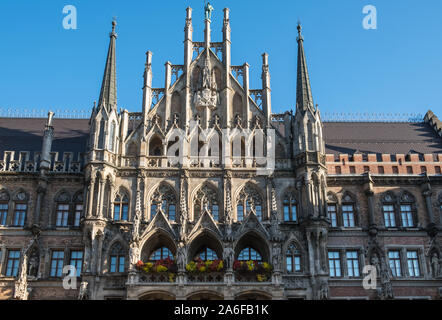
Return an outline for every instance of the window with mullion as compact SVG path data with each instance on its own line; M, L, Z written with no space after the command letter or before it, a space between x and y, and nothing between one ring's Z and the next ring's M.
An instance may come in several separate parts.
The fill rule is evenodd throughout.
M13 226L19 227L23 227L25 223L26 216L27 210L27 204L21 203L16 203L15 206L13 221Z
M300 272L301 270L301 253L298 249L294 243L291 243L288 248L286 254L286 266L287 272L291 273L296 272Z
M400 252L398 251L391 251L388 253L389 259L389 263L392 274L395 277L402 277L401 266Z
M405 227L414 227L414 223L413 219L412 208L410 204L405 204L407 205L400 205L401 216L402 226Z
M56 225L58 227L68 227L69 208L69 204L58 204L57 206Z
M337 227L338 226L337 217L337 208L336 204L328 204L327 209L328 214L328 218L329 218L331 222L331 226L333 227Z
M7 265L6 272L6 276L9 277L17 277L19 268L20 260L20 251L18 250L10 250L8 253Z
M407 251L407 260L408 272L410 277L420 277L420 270L419 263L418 252L416 251Z
M293 197L289 197L285 199L284 198L283 205L284 221L290 222L291 221L296 222L297 220L297 204L296 199L293 198Z
M110 258L110 272L113 273L124 273L125 269L125 256L123 255L111 255Z
M344 204L343 203L342 208L343 226L348 228L355 227L355 223L354 206L353 204Z
M237 221L243 221L244 219L245 214L244 209L244 205L240 204L237 207Z
M248 248L243 249L238 256L238 260L241 261L247 261L251 260L256 261L262 261L262 257L261 254L254 249L250 247L246 247Z
M62 273L64 264L64 251L53 251L52 254L51 265L50 276L53 277L62 277Z
M154 251L149 258L149 261L153 261L153 262L164 259L169 258L173 260L174 257L170 249L166 247L161 247Z
M396 223L394 206L393 204L389 204L387 205L383 205L383 213L384 217L385 227L396 227Z
M128 219L128 209L129 207L128 202L126 197L124 197L120 202L118 197L114 204L114 220L117 221L127 221Z
M73 251L71 252L70 265L76 267L77 277L79 277L81 276L83 261L83 251Z
M6 224L8 212L8 207L9 209L8 203L0 203L0 224L1 226L5 226Z
M83 210L84 210L83 204L76 204L75 206L74 223L74 227L79 227L80 225L81 218L83 214Z
M329 267L330 277L340 277L342 276L341 269L341 263L340 252L338 251L329 251L328 253L329 263Z
M198 257L202 260L204 261L211 260L213 261L218 259L218 257L215 251L207 247L204 247L197 256Z
M359 259L358 252L356 251L347 251L346 253L347 267L348 276L351 277L358 277L360 276L359 263Z

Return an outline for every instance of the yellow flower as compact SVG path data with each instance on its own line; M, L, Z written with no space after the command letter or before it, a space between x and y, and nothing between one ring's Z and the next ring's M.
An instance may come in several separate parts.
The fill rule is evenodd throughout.
M193 261L192 261L186 265L186 270L189 272L194 272L196 269L196 263Z
M257 274L257 278L258 282L263 282L267 280L267 277L266 276L261 274Z
M201 272L205 272L207 269L207 267L202 267L198 270Z
M168 270L167 267L159 265L158 267L157 265L157 269L156 271L160 273L162 272L166 272Z
M218 271L222 270L224 266L223 265L223 261L220 261L217 267L217 271Z

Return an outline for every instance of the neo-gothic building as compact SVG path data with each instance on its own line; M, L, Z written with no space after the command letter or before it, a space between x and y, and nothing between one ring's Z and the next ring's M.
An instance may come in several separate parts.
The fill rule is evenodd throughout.
M322 122L318 108L313 102L301 28L298 27L298 56L296 113L272 114L269 56L262 54L262 88L252 89L249 85L249 64L232 65L229 9L224 9L223 42L212 42L210 14L205 20L205 42L193 41L192 9L188 8L185 24L184 64L165 63L165 87L155 88L152 81L152 53L148 51L144 73L142 112L134 113L117 109L116 32L113 24L100 96L88 119L56 119L50 113L48 119L0 118L0 296L5 299L343 299L440 298L442 285L441 217L442 213L442 124L431 111L421 122L386 123L382 122ZM261 163L253 144L259 131L267 138L273 134L272 145L263 149L268 154L274 145L274 170L259 175L256 171L272 162ZM203 261L223 260L223 267L209 272L194 272L188 265L198 257ZM63 288L63 266L76 266L78 281L77 290ZM363 288L364 265L372 265L377 272L377 288ZM246 272L239 269L240 261L252 261L270 264L271 271ZM167 272L155 272L144 266L168 258L173 261ZM226 132L228 137L214 144L219 148L208 148L212 138ZM231 153L235 136L239 137L241 154ZM180 147L175 153L182 161L167 156L176 142ZM178 128L184 133L185 139L174 134ZM196 142L197 155L189 151Z

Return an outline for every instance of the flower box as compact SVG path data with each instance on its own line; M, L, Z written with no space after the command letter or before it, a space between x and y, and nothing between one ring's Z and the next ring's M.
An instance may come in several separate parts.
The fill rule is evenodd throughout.
M216 272L220 272L224 270L224 264L223 260L211 260L203 261L202 259L198 258L186 265L186 271L190 273L205 273Z
M250 278L249 275L255 275L258 282L265 282L269 280L271 276L271 273L273 269L272 265L266 262L253 261L253 260L246 261L242 261L236 260L233 266L234 271L243 276L239 278Z

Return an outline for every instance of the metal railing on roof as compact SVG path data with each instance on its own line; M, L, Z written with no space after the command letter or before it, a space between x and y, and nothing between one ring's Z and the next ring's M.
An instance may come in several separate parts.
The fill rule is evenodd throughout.
M336 113L325 112L321 113L321 117L322 121L327 122L393 122L403 122L408 123L423 122L424 116L419 113Z
M91 115L91 110L78 110L72 109L68 110L58 109L32 109L10 108L6 108L0 107L0 118L48 118L48 112L51 111L55 113L54 117L61 119L89 119Z

